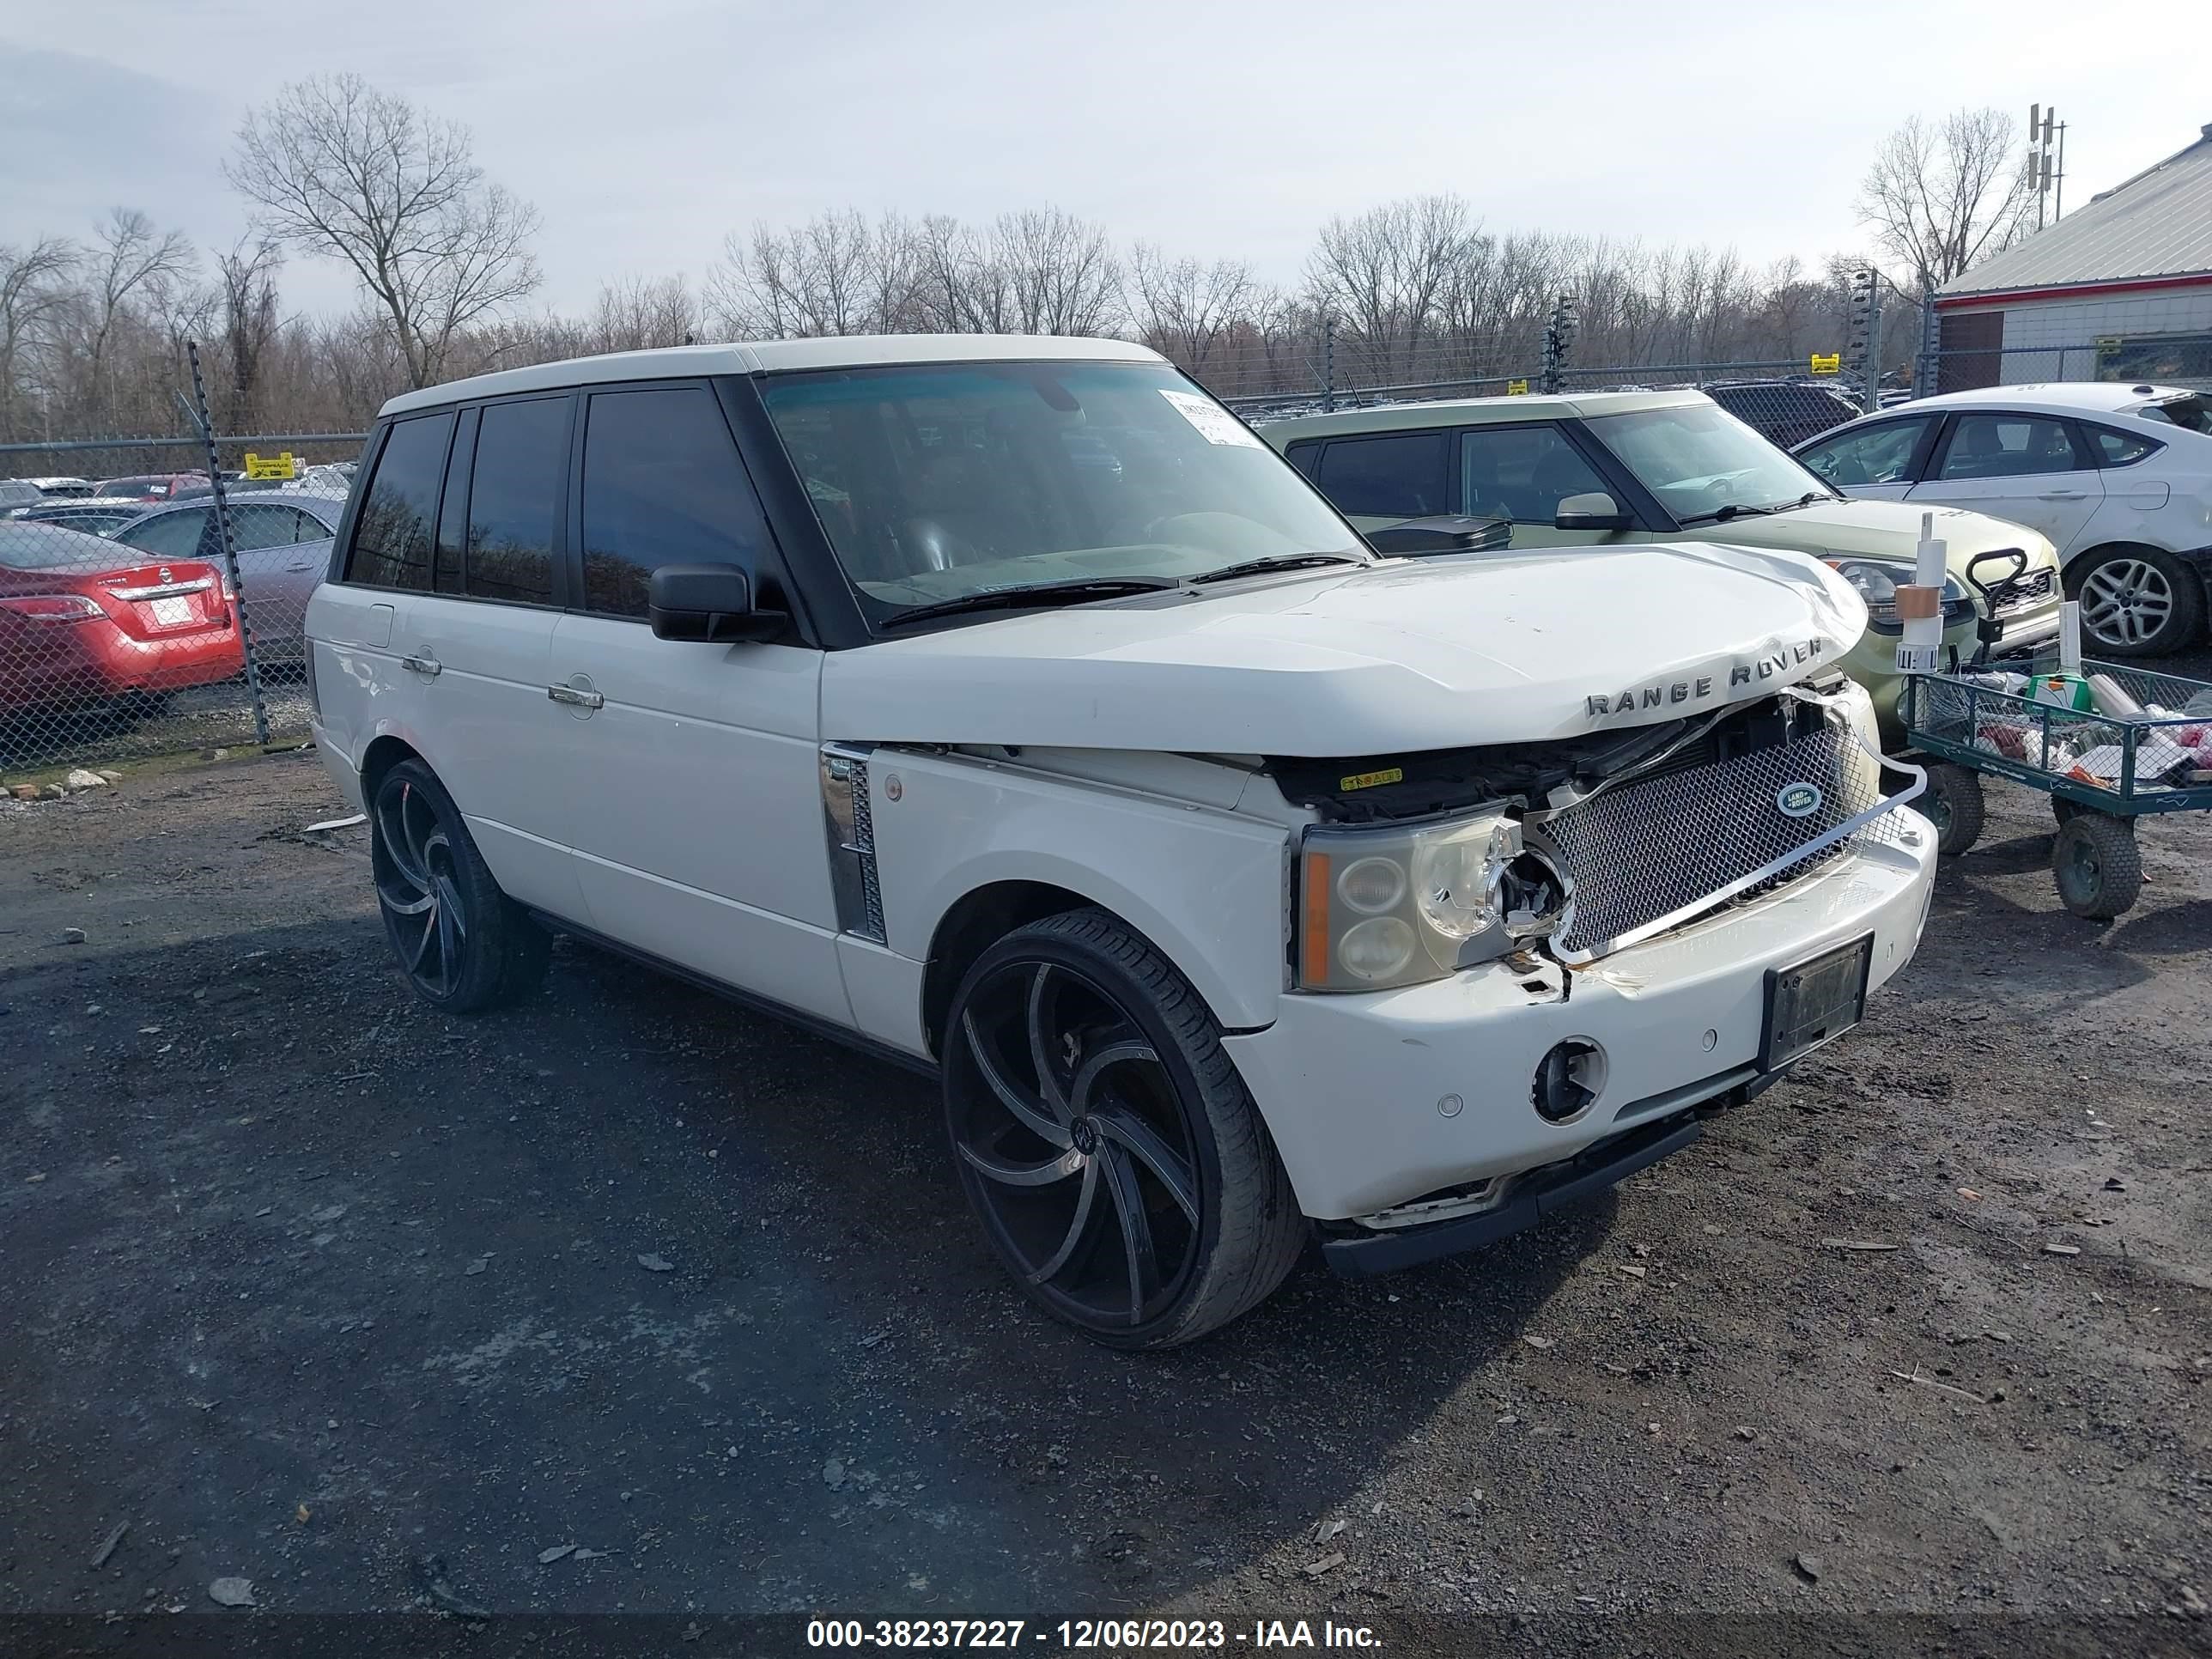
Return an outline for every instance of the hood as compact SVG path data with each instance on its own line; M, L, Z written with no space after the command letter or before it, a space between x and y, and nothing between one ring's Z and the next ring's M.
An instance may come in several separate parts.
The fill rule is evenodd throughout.
M1324 757L1553 739L1680 717L1754 698L1836 664L1864 629L1864 605L1843 579L1802 556L1699 542L1388 561L1357 570L1199 589L994 619L828 654L822 678L823 735L835 740L1050 746Z
M1735 520L1713 528L1736 544L1796 550L1820 557L1863 556L1911 564L1916 560L1923 514L1933 513L1936 538L1945 541L1948 568L1964 580L1966 561L1976 554L1998 548L2022 548L2030 555L2031 567L2055 561L2055 553L2046 538L2025 526L1962 508L1874 499L1820 501L1771 516Z

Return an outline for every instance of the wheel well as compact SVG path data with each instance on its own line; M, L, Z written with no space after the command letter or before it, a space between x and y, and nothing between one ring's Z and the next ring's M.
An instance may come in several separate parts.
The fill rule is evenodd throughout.
M932 1054L941 1057L945 1032L954 994L975 960L996 940L1014 929L1053 915L1091 906L1093 901L1066 889L1034 881L1005 881L980 887L957 902L939 921L933 937L923 982L923 1030Z
M374 738L363 753L361 768L364 807L373 804L376 792L385 775L401 760L421 757L404 740L386 734Z

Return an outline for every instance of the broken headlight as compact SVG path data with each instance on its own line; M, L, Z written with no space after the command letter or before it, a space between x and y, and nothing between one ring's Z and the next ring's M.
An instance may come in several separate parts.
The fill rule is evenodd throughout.
M1557 906L1564 896L1524 850L1519 820L1493 807L1468 815L1425 824L1309 828L1301 846L1295 962L1299 988L1321 991L1360 991L1389 988L1436 979L1511 950L1522 926Z

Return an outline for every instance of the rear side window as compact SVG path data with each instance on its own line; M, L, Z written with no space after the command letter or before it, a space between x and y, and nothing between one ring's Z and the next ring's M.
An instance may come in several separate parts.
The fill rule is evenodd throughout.
M2100 466L2106 468L2123 467L2142 460L2162 447L2156 442L2136 434L2093 426L2083 428L2089 434Z
M115 541L164 559L183 559L196 556L207 517L206 508L191 508L164 514L129 526L116 534Z
M1328 441L1322 452L1315 482L1340 512L1352 515L1420 517L1448 512L1447 435L1440 431Z
M464 590L471 597L544 605L554 602L554 544L563 505L571 402L568 398L489 404L481 410L470 490L464 560Z
M2063 422L2054 418L2011 414L1972 414L1958 416L1936 477L1947 481L1966 481L2075 471L2081 466Z
M434 522L454 418L451 411L396 422L391 428L359 514L345 568L347 580L368 586L420 591L428 589Z
M758 577L766 534L762 515L717 400L706 387L681 386L595 393L589 400L584 444L581 519L585 609L605 614L645 617L650 574L665 563L727 563L741 566Z

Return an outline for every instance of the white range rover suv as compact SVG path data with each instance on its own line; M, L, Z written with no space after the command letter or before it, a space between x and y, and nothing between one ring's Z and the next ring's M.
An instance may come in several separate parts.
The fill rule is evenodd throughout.
M669 349L514 369L397 398L381 411L307 626L320 753L371 820L374 881L391 940L416 991L454 1012L485 1008L538 982L552 927L616 948L941 1075L951 1152L988 1242L1030 1298L1100 1341L1135 1348L1190 1340L1265 1298L1315 1233L1340 1269L1369 1273L1486 1243L1671 1152L1855 1020L1914 951L1930 895L1934 836L1885 788L1867 696L1836 672L1867 614L1845 580L1802 555L1698 544L1380 558L1296 470L1152 351L1106 340L908 337Z

